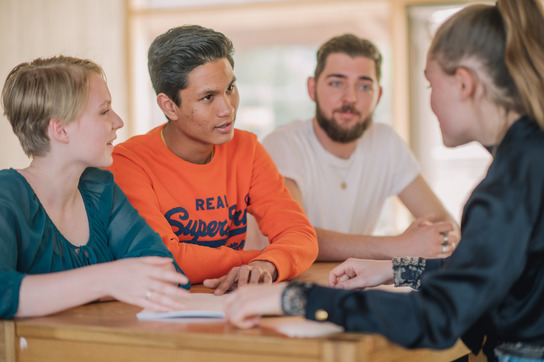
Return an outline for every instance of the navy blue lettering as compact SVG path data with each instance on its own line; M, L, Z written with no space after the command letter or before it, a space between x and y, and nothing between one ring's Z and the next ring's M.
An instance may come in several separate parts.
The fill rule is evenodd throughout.
M195 210L197 211L212 210L224 208L229 206L228 205L226 195L223 196L211 197L204 199L195 199ZM247 206L247 201L246 204Z
M180 213L179 220L187 220L188 218L188 213L185 209L181 207L177 207L170 210L165 214L165 217L171 226L175 227L179 230L173 232L178 236L183 232L184 227L183 223L180 222L170 218L174 215Z
M241 210L236 210L236 205L235 205L229 208L229 218L231 221L232 219L235 226L238 226L242 224L246 225L247 223L247 209Z
M190 219L188 211L182 207L177 207L170 210L164 214L166 219L176 235L191 236L190 240L179 241L182 242L211 247L218 247L226 244L231 237L242 235L247 232L247 209L241 210L236 210L236 205L229 208L228 216L229 220L219 221L213 220L208 223L204 220L200 219ZM239 241L228 246L237 250L244 248L245 240ZM196 199L196 205L200 210L204 210L204 199ZM214 209L213 205L209 206L216 198L210 198L206 200L206 208L210 209ZM221 238L218 240L199 240L204 237L213 238L217 236ZM226 203L226 197L224 200L218 197L217 202L224 208L223 200Z
M212 201L215 199L213 198L207 198L206 201L206 206L207 210L212 210L216 208L212 205Z
M217 221L211 221L208 225L208 235L216 235L218 230L218 225Z

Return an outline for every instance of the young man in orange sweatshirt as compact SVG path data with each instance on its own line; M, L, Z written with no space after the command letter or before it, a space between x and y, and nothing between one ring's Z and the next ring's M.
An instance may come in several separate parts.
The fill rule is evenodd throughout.
M115 147L111 169L117 182L133 205L161 237L189 278L192 283L203 283L219 294L248 283L269 283L293 278L308 268L315 260L318 250L315 232L303 211L284 186L284 180L271 159L254 134L234 128L239 99L233 68L233 44L223 34L207 28L194 25L174 28L157 37L149 48L148 65L152 83L157 95L157 103L169 121L144 135L136 136ZM248 212L254 216L262 233L268 236L270 243L264 250L244 250Z

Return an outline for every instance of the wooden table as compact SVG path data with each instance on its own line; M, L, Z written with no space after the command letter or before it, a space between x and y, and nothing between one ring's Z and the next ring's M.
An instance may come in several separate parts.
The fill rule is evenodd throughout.
M135 317L141 308L119 302L102 302L78 307L47 317L9 320L0 321L0 361L39 361L44 362L75 361L79 362L146 361L250 362L303 361L343 362L348 361L451 361L468 354L468 349L460 342L450 349L441 351L424 349L408 350L392 343L380 336L360 333L340 333L318 338L289 338L275 331L263 327L249 330L241 330L227 324L221 319L212 319L202 322L178 319L142 321ZM336 263L318 263L298 278L326 284L328 272ZM205 287L196 285L194 291L205 292Z

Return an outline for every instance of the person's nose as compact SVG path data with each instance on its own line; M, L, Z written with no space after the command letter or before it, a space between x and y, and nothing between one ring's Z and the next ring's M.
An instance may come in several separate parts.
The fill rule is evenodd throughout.
M226 117L230 116L236 111L237 103L233 98L228 96L229 95L224 95L221 99L221 101L219 107L218 115L221 117Z
M113 129L116 130L121 128L124 126L124 122L123 121L117 113L112 110L113 114L114 114L113 125Z

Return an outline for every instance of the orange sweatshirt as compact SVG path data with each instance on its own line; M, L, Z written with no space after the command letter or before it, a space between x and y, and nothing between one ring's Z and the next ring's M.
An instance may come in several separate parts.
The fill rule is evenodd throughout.
M302 210L283 185L283 179L273 162L254 134L236 129L233 139L224 145L215 146L214 158L207 164L192 164L178 157L167 148L161 137L162 125L144 135L136 136L116 146L113 155L114 162L110 169L114 174L115 180L133 205L162 239L192 283L201 283L204 279L221 277L226 274L234 267L247 264L255 260L272 261L278 272L278 281L293 278L307 269L316 260L318 249L315 232ZM261 230L270 239L270 245L262 251L252 250L243 250L247 226L246 212L253 214Z

